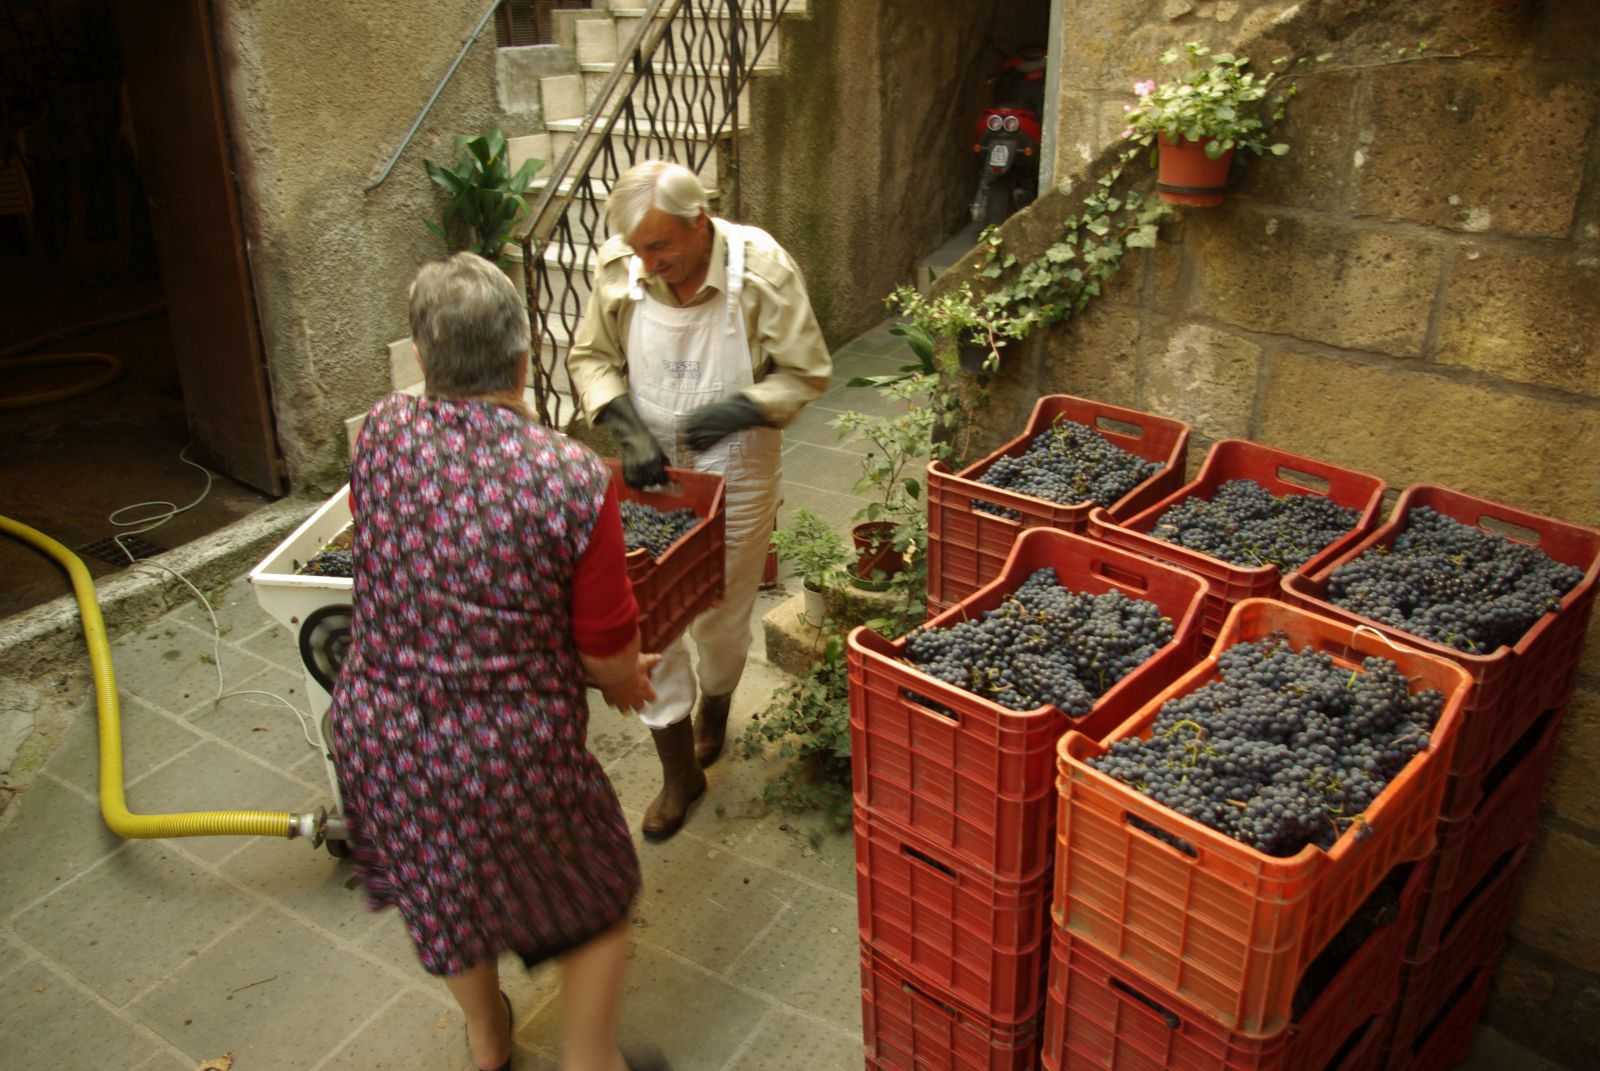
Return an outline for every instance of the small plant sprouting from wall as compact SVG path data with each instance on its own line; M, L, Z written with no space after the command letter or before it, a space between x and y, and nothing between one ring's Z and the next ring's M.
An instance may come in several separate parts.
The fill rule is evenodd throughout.
M1029 325L1029 332L1061 322L1082 311L1103 290L1129 250L1155 247L1161 225L1175 216L1173 207L1136 189L1148 172L1130 172L1130 165L1152 147L1155 126L1134 121L1152 109L1151 101L1176 101L1196 92L1190 82L1236 84L1248 60L1227 54L1213 54L1197 43L1170 50L1163 60L1187 59L1190 69L1177 80L1159 85L1143 80L1134 87L1141 104L1129 106L1130 128L1123 132L1125 144L1082 202L1082 210L1066 216L1057 239L1037 256L1025 262L1009 249L997 229L989 228L979 239L984 248L981 276L997 283L982 299L999 313ZM1227 113L1229 129L1239 131L1238 144L1258 154L1282 155L1289 147L1264 141L1265 133L1283 116L1286 102L1295 92L1293 85L1270 97L1266 90L1273 76L1251 80L1240 100L1209 101L1203 110L1208 117L1220 109ZM1243 105L1259 105L1267 113L1245 115ZM1214 66L1227 76L1217 80L1203 74ZM1187 114L1174 104L1172 114Z

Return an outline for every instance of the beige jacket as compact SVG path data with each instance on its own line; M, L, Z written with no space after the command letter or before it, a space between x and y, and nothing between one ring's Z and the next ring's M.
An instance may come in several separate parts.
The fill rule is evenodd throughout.
M765 231L741 224L745 240L745 282L739 298L751 354L754 385L745 392L773 426L786 427L804 405L825 392L831 377L831 358L811 306L800 271L786 251ZM612 236L599 248L591 295L567 358L568 369L583 411L590 420L608 403L627 392L627 359L624 349L635 303L628 296L628 261L632 251L620 237ZM727 243L720 227L715 233L707 279L689 305L725 300ZM651 296L669 306L679 305L669 286L648 274L643 282Z

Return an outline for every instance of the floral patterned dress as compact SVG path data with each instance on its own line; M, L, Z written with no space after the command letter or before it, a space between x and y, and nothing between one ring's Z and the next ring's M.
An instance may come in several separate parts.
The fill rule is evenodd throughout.
M618 800L599 763L586 749L587 709L583 673L572 637L572 580L604 500L609 474L596 457L572 441L494 403L392 395L375 404L363 430L352 475L355 574L352 643L334 693L331 715L335 763L357 871L372 907L397 906L428 973L455 975L511 949L531 964L579 945L624 918L639 888L638 862Z

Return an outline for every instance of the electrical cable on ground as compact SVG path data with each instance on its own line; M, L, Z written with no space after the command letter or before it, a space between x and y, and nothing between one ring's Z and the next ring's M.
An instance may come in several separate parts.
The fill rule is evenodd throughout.
M135 814L128 810L125 790L120 704L109 644L92 577L80 558L56 540L9 517L0 514L0 531L32 546L54 559L68 574L77 601L95 689L99 729L99 794L102 817L112 832L127 838L156 838L227 835L321 838L325 815L255 810L190 812L165 814ZM220 657L221 630L209 601L197 587L179 572L157 562L137 560L122 540L152 530L199 504L209 494L213 480L211 472L188 458L186 445L179 459L205 473L207 486L195 500L181 507L165 500L136 503L114 511L107 519L115 526L133 528L113 538L132 565L149 565L173 575L193 592L207 612L213 627L213 661L218 671L218 690L214 702L233 695L265 695L293 709L309 744L321 746L311 735L307 716L282 696L255 689L226 693ZM152 506L161 507L154 513L130 520L116 519L128 511Z

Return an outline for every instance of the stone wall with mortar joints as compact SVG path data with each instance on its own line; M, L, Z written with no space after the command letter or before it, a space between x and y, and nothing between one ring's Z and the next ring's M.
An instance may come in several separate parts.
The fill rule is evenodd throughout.
M982 50L990 27L1008 28L1000 0L889 0L874 4L813 0L808 18L783 23L782 77L756 79L751 86L751 131L742 139L743 218L772 232L798 259L829 343L840 344L884 318L883 297L896 286L913 281L914 264L962 227L977 178L970 135L987 93L984 82L994 58Z
M1191 472L1212 440L1241 436L1382 476L1397 490L1418 482L1441 483L1544 515L1600 527L1600 243L1600 8L1583 0L1546 0L1506 9L1471 0L1416 5L1392 0L1313 0L1297 5L1243 3L1220 23L1221 4L1088 0L1064 29L1061 177L1069 182L1002 229L1008 248L1025 260L1042 250L1110 158L1109 104L1129 103L1135 78L1162 76L1151 57L1170 45L1194 38L1248 55L1258 67L1281 55L1329 56L1292 69L1300 93L1278 133L1293 151L1247 168L1221 209L1189 211L1164 227L1158 248L1125 257L1121 281L1083 313L1014 356L1038 364L993 386L1089 395L1189 420L1196 430ZM1486 1020L1530 1048L1576 1068L1600 1046L1600 919L1571 890L1600 887L1600 794L1592 775L1600 694L1600 629L1591 629L1546 811ZM1068 143L1086 129L1099 138L1074 159ZM1003 411L1026 412L1025 400L996 399ZM951 282L978 278L970 259ZM995 443L1016 434L1014 425L994 431Z
M296 492L330 492L346 479L343 419L388 391L386 343L406 334L405 290L418 265L447 251L421 222L439 215L440 198L425 173L421 160L454 161L453 137L477 134L499 121L510 136L533 132L528 118L503 116L496 110L495 43L491 26L469 52L383 187L363 193L401 140L486 6L479 0L454 0L432 5L339 4L306 18L303 6L274 0L231 0L218 6L219 37L224 53L224 77L278 435Z

